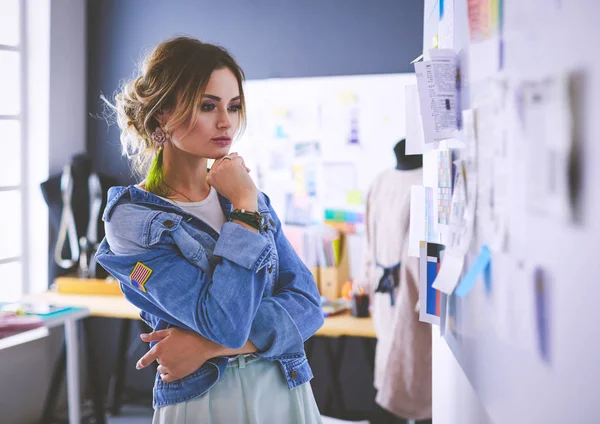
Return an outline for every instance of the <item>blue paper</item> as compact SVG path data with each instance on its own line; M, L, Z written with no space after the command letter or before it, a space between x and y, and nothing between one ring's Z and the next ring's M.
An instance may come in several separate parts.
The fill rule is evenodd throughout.
M460 282L454 293L459 297L463 297L467 295L474 285L479 275L483 273L489 265L491 260L491 253L488 247L484 245L474 263Z
M436 290L432 286L435 280L437 272L437 262L429 261L427 263L427 313L432 315L436 315Z
M484 282L486 291L486 295L490 295L492 290L492 277L491 270L492 266L491 261L485 269L484 274Z
M535 296L536 322L538 339L538 345L539 353L543 360L550 363L549 321L548 306L549 289L546 276L544 272L541 268L537 268L535 272L535 286L534 284Z

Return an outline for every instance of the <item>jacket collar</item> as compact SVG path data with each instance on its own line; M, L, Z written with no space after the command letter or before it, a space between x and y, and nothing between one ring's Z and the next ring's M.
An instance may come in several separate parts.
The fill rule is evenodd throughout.
M120 186L111 187L108 192L107 200L107 204L102 217L103 221L108 221L114 208L119 202L122 199L128 197L132 203L177 210L181 210L180 208L154 194L140 188L134 185L130 185L126 187ZM217 192L220 205L226 216L229 216L232 210L232 205L230 201L218 193Z
M141 204L157 207L174 209L178 211L182 210L175 205L165 200L154 194L133 185L128 186L119 186L111 187L108 192L107 204L102 217L103 221L108 222L113 209L119 202L123 198L128 195L132 203ZM227 199L217 192L220 205L227 218L233 210L232 203ZM270 211L263 195L259 193L258 200L258 211L264 213Z

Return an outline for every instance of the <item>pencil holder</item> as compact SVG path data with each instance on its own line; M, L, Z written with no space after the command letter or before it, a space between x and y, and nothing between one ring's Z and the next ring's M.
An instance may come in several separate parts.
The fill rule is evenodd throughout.
M365 293L353 293L351 303L351 310L352 316L357 317L369 317L369 295Z

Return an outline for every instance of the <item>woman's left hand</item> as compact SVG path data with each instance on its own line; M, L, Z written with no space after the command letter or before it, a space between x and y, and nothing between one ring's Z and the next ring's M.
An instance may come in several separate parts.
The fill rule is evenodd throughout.
M135 364L138 370L150 365L155 359L159 365L157 369L164 383L169 383L184 378L197 370L209 359L221 355L224 348L194 332L174 327L164 330L160 330L147 334L140 334L141 339L146 342L158 342Z

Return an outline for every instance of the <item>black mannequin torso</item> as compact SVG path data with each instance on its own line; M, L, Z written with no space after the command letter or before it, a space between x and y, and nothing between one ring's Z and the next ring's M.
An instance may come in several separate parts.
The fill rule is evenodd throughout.
M422 154L412 155L405 155L406 140L402 139L395 145L394 150L397 162L396 167L397 170L411 170L415 169L422 168Z

